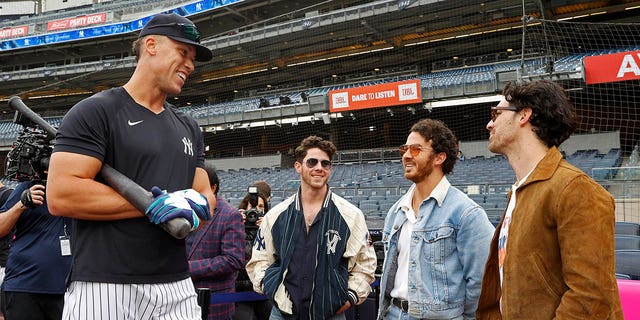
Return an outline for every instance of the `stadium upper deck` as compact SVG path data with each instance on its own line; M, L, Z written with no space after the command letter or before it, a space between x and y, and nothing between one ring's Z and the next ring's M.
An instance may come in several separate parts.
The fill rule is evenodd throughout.
M180 105L230 100L239 95L250 95L264 87L304 82L316 87L330 79L337 81L325 70L340 70L341 75L358 75L370 70L369 61L356 58L384 51L376 56L376 66L380 69L414 66L424 75L435 67L446 68L484 61L519 57L520 33L522 10L519 1L502 0L465 2L424 0L408 1L385 0L379 1L361 1L353 0L331 1L306 0L302 1L242 1L203 11L196 11L190 16L202 31L205 44L214 50L215 59L210 63L200 67L176 103ZM0 99L30 90L22 97L29 97L34 108L39 110L67 108L80 99L105 88L121 85L131 72L134 64L129 47L137 32L128 32L109 37L88 37L84 40L55 43L22 49L0 50L0 61L3 73L0 79ZM608 12L596 18L623 22L634 16L634 10L624 10L638 4L633 1L604 2L574 1L550 1L542 10L530 9L526 15L558 19L586 15L599 11ZM491 34L472 41L451 41L446 39L472 35L477 33ZM150 16L174 1L159 1L159 6L146 13ZM426 41L440 41L437 47L418 45ZM108 11L113 18L124 9L120 8ZM183 13L190 2L186 6L170 9ZM516 49L507 56L500 56L512 47ZM233 87L227 85L231 79Z
M524 20L531 27L523 28L523 16L550 20L623 22L638 21L640 1L528 1L510 0L473 1L399 0L360 1L356 0L327 1L313 0L292 1L241 1L214 7L214 1L190 2L169 10L189 15L202 31L203 43L214 51L214 59L209 63L199 65L179 95L171 102L199 118L212 158L255 154L284 153L304 135L321 134L333 137L342 149L389 147L400 144L406 126L423 116L442 118L463 141L486 139L489 100L457 104L455 100L491 94L522 74L556 76L570 88L585 111L581 133L621 130L622 150L628 152L640 136L633 121L635 96L628 96L636 82L621 84L614 89L595 86L596 91L584 90L581 69L582 57L590 53L622 48L638 48L638 41L614 46L606 41L611 37L598 35L587 29L523 47L523 38L537 28L542 31L539 20ZM113 36L87 37L80 41L65 41L0 51L0 112L6 112L6 122L11 116L2 100L18 93L38 113L59 117L78 100L109 87L123 85L136 64L130 54L130 44L137 34L133 29ZM421 104L393 105L323 117L328 111L328 90L418 78L423 92ZM116 24L139 24L156 12L150 11L142 15ZM277 107L257 109L261 97ZM298 117L283 127L285 115ZM631 29L621 37L637 39ZM76 30L102 29L98 24ZM456 108L430 108L439 103ZM294 103L289 106L280 96L288 98ZM310 100L303 104L302 92ZM329 121L331 126L317 127Z

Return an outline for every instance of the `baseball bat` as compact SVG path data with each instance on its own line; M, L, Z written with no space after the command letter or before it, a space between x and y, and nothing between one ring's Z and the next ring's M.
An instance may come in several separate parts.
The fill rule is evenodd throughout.
M150 192L146 190L123 174L113 168L107 164L103 164L100 173L109 186L113 188L136 208L142 212L145 212L147 207L153 202L154 198ZM14 96L9 99L8 103L10 108L19 112L44 130L51 139L55 138L57 130L22 102L19 97ZM184 239L189 233L191 229L191 224L186 218L175 218L160 225L164 230L173 236L178 239Z

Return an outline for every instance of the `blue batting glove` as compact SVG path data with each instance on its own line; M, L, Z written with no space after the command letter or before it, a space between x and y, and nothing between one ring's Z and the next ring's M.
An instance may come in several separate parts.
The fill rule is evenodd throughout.
M153 224L160 224L172 219L181 217L187 219L195 229L199 224L196 214L187 200L183 195L181 191L170 193L163 191L155 185L151 190L155 199L146 210L145 213Z
M176 191L176 193L180 192L188 202L191 208L196 214L200 219L207 221L211 219L209 202L205 196L198 192L192 189L184 189L186 190Z

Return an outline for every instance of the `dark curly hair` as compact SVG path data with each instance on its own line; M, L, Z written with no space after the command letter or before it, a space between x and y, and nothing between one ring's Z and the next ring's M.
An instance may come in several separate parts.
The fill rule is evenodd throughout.
M318 136L312 135L302 140L301 144L296 148L294 154L297 162L302 163L307 154L307 150L314 148L318 148L328 154L329 158L333 159L334 155L336 154L337 150L335 146L331 141L325 140Z
M541 80L533 82L522 84L507 83L502 92L508 102L519 110L528 107L532 109L532 115L530 121L538 137L547 147L558 146L568 138L575 130L578 124L578 119L577 114L564 89L560 85L548 80Z
M446 158L442 166L443 173L448 174L452 172L457 159L459 147L457 139L453 133L442 121L433 119L423 119L414 124L411 128L409 133L416 132L425 138L426 141L431 140L431 146L435 153L445 152Z

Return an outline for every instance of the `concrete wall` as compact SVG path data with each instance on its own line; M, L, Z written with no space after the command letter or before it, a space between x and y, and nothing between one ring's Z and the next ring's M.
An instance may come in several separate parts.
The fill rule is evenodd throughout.
M597 149L599 153L604 154L613 148L620 148L620 134L619 130L614 132L597 133L589 134L573 135L562 144L561 143L560 149L568 155L574 154L577 150L593 149ZM465 157L470 158L478 156L491 157L496 155L487 150L488 140L484 140L480 141L461 142L460 147Z
M211 159L207 159L206 162L215 165L217 170L241 169L260 168L264 168L281 167L281 155L277 155L259 156L239 158Z
M0 16L5 15L26 15L35 14L36 12L37 3L34 3L34 1L4 1L0 3Z
M42 11L45 12L63 9L67 9L76 7L81 6L94 4L94 0L42 0Z

